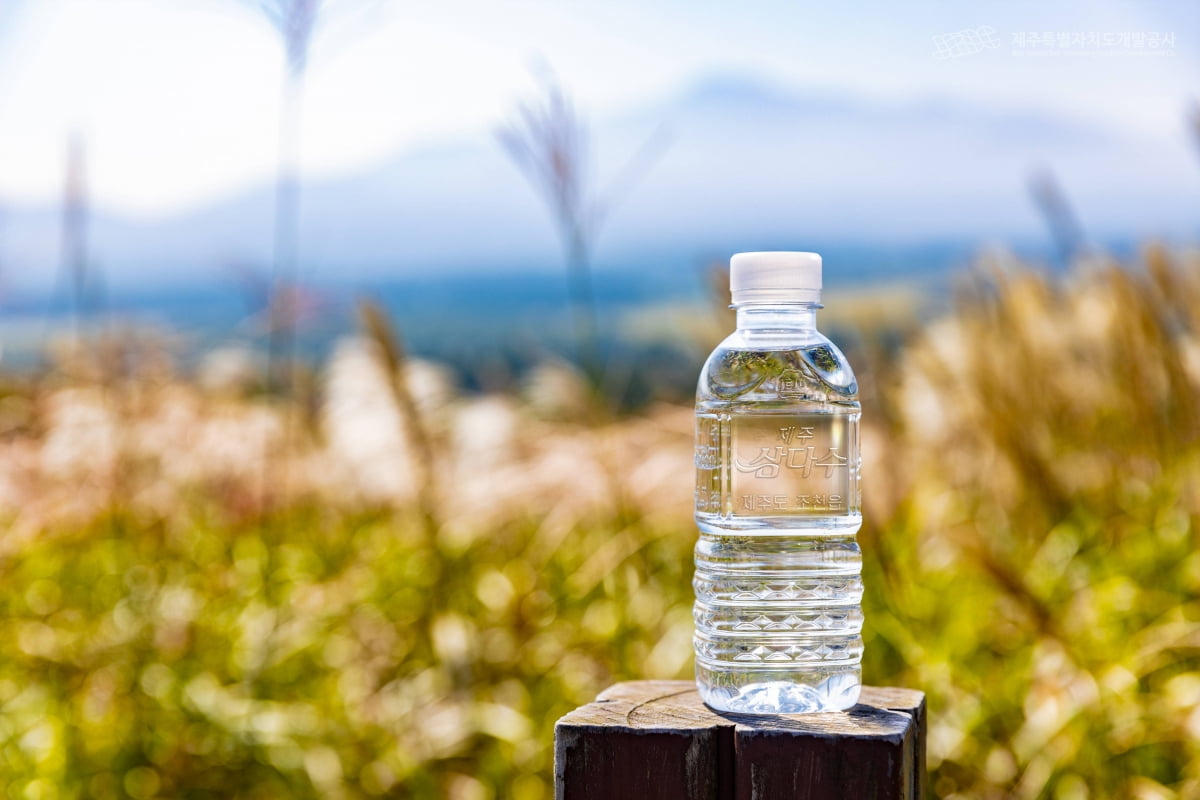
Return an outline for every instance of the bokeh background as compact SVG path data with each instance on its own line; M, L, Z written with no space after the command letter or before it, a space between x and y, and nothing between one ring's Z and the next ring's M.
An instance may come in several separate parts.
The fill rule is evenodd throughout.
M849 354L864 394L865 680L928 693L930 794L958 798L1200 797L1200 223L1200 7L1168 2L859 5L781 1L531 2L344 0L4 0L0 21L0 790L8 798L550 797L553 721L616 680L691 676L691 395L702 358L732 325L725 286L729 253L757 249L816 249L826 257L823 326Z

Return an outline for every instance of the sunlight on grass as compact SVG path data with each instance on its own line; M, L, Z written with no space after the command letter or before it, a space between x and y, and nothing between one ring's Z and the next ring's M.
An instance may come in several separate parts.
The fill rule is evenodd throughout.
M387 358L379 338L346 341L326 368L317 406L289 406L235 385L203 385L182 376L154 349L124 352L120 370L70 358L42 376L5 378L0 391L0 570L0 767L11 797L371 797L541 798L550 795L553 721L617 679L691 676L691 409L664 405L592 425L569 413L590 395L572 371L545 366L535 397L459 395L436 366ZM929 766L937 795L964 797L1190 797L1200 793L1200 407L1200 258L1150 249L1138 266L1084 265L1060 282L1015 263L980 267L964 285L954 310L917 331L899 350L864 343L853 356L864 388L865 680L923 689L930 701ZM406 385L433 463L417 465L411 457L413 421L398 413L392 369Z

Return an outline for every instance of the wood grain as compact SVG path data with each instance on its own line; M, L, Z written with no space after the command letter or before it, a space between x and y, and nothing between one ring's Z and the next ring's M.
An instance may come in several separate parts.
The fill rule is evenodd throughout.
M555 733L555 781L558 800L635 800L642 797L675 800L764 800L790 797L799 800L868 798L914 800L923 796L925 704L922 692L899 688L864 687L859 704L846 712L799 715L746 715L715 712L702 703L693 683L686 681L637 681L618 684L604 691L596 700L559 719Z

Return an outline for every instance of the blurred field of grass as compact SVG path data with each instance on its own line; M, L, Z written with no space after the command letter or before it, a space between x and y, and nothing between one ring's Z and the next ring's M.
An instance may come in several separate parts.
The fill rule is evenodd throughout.
M0 578L0 775L8 797L366 797L543 798L550 794L554 719L617 679L690 676L691 411L658 404L626 417L578 413L592 401L570 369L548 365L531 377L523 395L462 397L435 366L389 359L379 337L340 346L309 401L290 406L249 393L235 380L195 381L176 374L160 352L127 351L103 369L75 359L50 374L7 379L0 393ZM1150 248L1138 265L1090 264L1057 282L1016 263L974 272L951 311L911 332L902 347L859 341L852 356L864 388L866 681L922 688L930 697L930 784L941 797L1186 798L1200 795L1200 305L1200 257ZM857 311L861 330L897 328L890 306L866 297ZM396 374L416 411L398 412Z

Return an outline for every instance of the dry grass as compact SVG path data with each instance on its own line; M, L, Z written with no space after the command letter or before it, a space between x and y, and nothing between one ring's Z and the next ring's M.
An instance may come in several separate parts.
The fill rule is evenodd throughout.
M546 797L553 719L616 679L687 676L690 669L690 409L664 406L595 427L576 420L591 391L571 371L547 366L531 379L526 396L460 397L437 366L404 360L377 319L375 337L344 342L323 372L318 409L285 437L282 401L179 376L158 350L123 351L120 370L69 361L35 380L9 378L0 392L0 577L0 769L14 797ZM897 354L859 363L865 398L867 681L921 687L931 699L930 768L938 795L966 797L1191 797L1200 793L1200 584L1200 437L1195 399L1200 381L1200 259L1151 249L1138 267L1091 264L1060 285L1015 264L975 274L952 313L930 324ZM285 466L286 482L264 482L266 453Z

